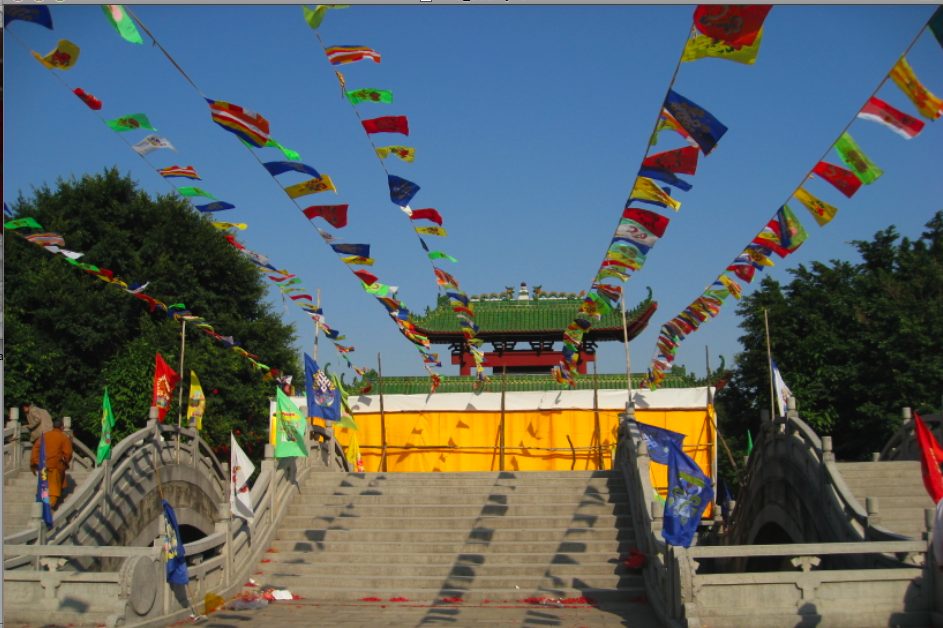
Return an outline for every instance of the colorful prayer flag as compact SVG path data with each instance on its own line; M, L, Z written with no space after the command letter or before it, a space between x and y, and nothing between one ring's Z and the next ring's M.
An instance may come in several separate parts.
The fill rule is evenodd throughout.
M693 175L696 173L699 151L696 147L690 146L663 152L652 155L643 160L642 166L648 168L656 168L680 174L686 174Z
M255 466L242 449L231 431L230 456L230 471L231 475L230 486L230 504L232 514L251 523L254 517L250 489L248 482L255 470Z
M638 208L626 208L623 212L620 224L615 233L615 239L625 239L650 247L663 235L669 223L669 219L652 211Z
M105 387L102 402L101 433L100 439L96 453L96 465L100 466L103 462L111 457L113 431L116 423L116 419L112 410L108 394L107 387Z
M188 397L187 416L188 423L190 427L195 427L198 431L202 430L202 422L205 410L206 399L195 371L191 370L190 388Z
M165 558L166 574L166 579L169 584L180 585L185 585L189 583L189 578L184 545L175 513L171 505L166 500L161 499L164 518L163 535L163 549Z
M932 120L938 119L943 113L943 102L927 89L923 85L916 76L906 57L902 56L890 73L890 77L917 108L921 115Z
M391 201L395 204L402 206L406 206L420 189L419 185L395 175L388 175L388 181Z
M14 5L12 4L3 6L3 24L5 29L12 21L19 20L33 23L44 27L53 31L53 25L50 11L47 6L25 5Z
M337 244L331 244L331 248L339 255L352 255L364 257L370 257L370 244L359 244L339 243Z
M391 155L395 156L406 162L414 162L416 149L412 147L396 145L391 146L377 147L375 150L377 154L381 159L385 159Z
M157 170L158 174L165 178L172 178L176 177L193 179L197 180L201 180L192 166L181 167L175 165Z
M392 103L393 99L392 91L369 88L365 88L351 91L346 91L345 95L352 104L357 104L363 102Z
M698 144L704 154L708 155L727 131L727 127L704 109L673 90L669 90L664 106L676 120Z
M330 190L336 193L337 191L329 175L323 175L318 177L296 184L285 187L284 189L287 195L291 198L298 198L302 196L318 193Z
M776 213L759 234L754 238L753 242L769 249L783 258L792 253L807 239L807 233L788 206L784 205Z
M348 445L345 454L352 470L358 473L363 473L365 469L363 460L356 431L351 431L349 437Z
M381 55L370 47L362 46L342 45L340 46L332 46L324 49L329 61L332 65L346 64L366 59L368 59L376 63L381 63Z
M58 43L55 49L43 56L33 51L32 54L42 65L48 69L69 70L76 64L79 57L80 51L79 47L69 40L61 39Z
M408 120L406 116L383 116L377 118L362 120L362 126L367 134L384 133L399 133L408 136L409 132Z
M347 213L349 205L345 204L340 205L309 206L303 210L304 214L310 221L319 216L336 228L344 228L348 223Z
M293 171L305 173L320 179L320 173L312 167L296 161L275 161L273 162L266 162L262 164L270 174L274 176L287 172Z
M757 34L755 41L749 45L745 45L739 48L705 35L696 35L688 41L682 54L681 62L689 62L708 57L726 60L752 65L756 61L762 38L762 28Z
M649 178L637 176L633 188L630 194L630 200L637 200L651 202L664 206L670 207L677 212L681 208L681 203L671 197L656 184L655 181Z
M906 139L912 139L921 132L925 123L893 107L884 101L872 96L857 115L858 118L873 121L881 124Z
M710 480L692 458L688 456L676 442L668 440L668 493L665 505L662 536L669 545L689 547L695 534L703 512L713 499L713 491Z
M280 387L276 387L276 409L274 419L275 458L298 457L308 457L308 449L305 440L307 432L307 422L301 412L291 399L282 391Z
M179 379L178 375L164 360L158 351L155 356L155 371L153 383L152 405L158 408L158 421L163 423L166 414L169 409L173 390Z
M102 9L109 21L122 38L131 43L142 44L143 40L132 19L127 13L122 5L102 5Z
M368 271L362 269L354 271L354 274L363 281L366 285L371 285L377 282L378 280L377 276L373 274Z
M282 152L286 159L293 161L300 161L301 158L299 153L282 145L274 139L269 138L264 147L272 147L277 149Z
M759 38L763 23L772 6L768 5L699 5L695 10L693 19L695 28L708 37L728 44L736 48L751 45Z
M218 200L216 197L199 187L186 186L176 188L178 193L185 197L203 197Z
M458 260L456 258L441 251L430 251L427 255L430 260L444 259L453 263L458 263Z
M820 162L813 168L813 172L832 185L848 198L850 198L855 194L862 184L862 180L852 172L836 165L825 162Z
M224 129L236 135L244 141L255 147L265 147L269 139L269 122L260 114L237 105L223 101L206 98L210 108L212 120Z
M721 274L718 279L735 299L739 300L742 296L742 287L725 274Z
M13 230L22 228L39 229L44 229L33 217L23 217L5 222L4 225L4 230Z
M342 262L349 265L364 265L371 266L375 264L375 260L373 258L358 256L346 256L341 258Z
M321 418L327 421L340 421L340 395L332 381L319 366L317 362L306 353L304 357L307 412L308 418Z
M139 154L143 156L155 150L165 148L173 150L176 150L172 144L166 139L153 134L147 136L142 140L132 146L132 149Z
M428 226L424 227L416 227L415 230L418 234L425 235L443 236L447 236L447 231L443 227L437 226Z
M853 139L848 132L844 132L835 144L835 148L841 159L856 175L865 184L871 184L884 173L882 170L870 161Z
M443 222L443 219L437 210L432 208L425 208L421 209L411 210L409 216L411 220L417 220L424 219L435 223L441 226Z
M678 177L673 173L667 170L647 167L641 167L637 175L656 180L661 181L686 192L691 190L693 186L689 183Z
M819 199L800 187L795 192L795 198L801 202L812 214L819 226L823 226L831 221L837 213L837 208Z
M312 29L317 30L320 26L326 14L329 9L339 9L348 8L349 5L317 5L313 10L306 6L302 6L303 14L305 20Z
M100 110L103 105L102 101L91 94L86 92L81 88L76 88L71 91L78 97L92 110Z
M650 140L650 146L656 145L661 131L666 130L671 130L677 133L692 147L698 148L698 144L694 139L671 114L667 109L663 108L659 115L658 122Z
M35 501L42 504L42 519L49 530L53 525L53 520L48 479L48 471L46 463L46 451L44 433L40 435L39 452L39 459L37 473L37 482L36 497Z
M195 208L202 213L208 213L227 210L236 208L235 206L227 202L220 201L217 201L202 205L195 205Z

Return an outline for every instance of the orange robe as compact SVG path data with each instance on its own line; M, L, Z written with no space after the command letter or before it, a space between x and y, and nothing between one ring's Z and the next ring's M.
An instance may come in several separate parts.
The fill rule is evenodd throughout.
M44 434L45 448L45 461L51 506L55 507L67 483L65 472L73 457L73 447L71 439L60 428L55 428ZM39 460L40 439L37 439L33 446L31 458L31 467L35 472L40 467Z

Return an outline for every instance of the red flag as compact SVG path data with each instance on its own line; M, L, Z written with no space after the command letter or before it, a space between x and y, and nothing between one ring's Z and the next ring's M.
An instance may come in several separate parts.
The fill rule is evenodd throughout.
M818 162L812 171L831 184L848 198L852 197L862 185L862 181L852 172L841 167L825 162Z
M943 499L943 473L940 466L943 461L943 449L937 441L932 433L924 423L918 413L914 412L915 431L921 454L921 466L924 484L932 500L936 503Z
M696 147L689 146L683 148L659 153L650 156L643 160L642 167L667 170L674 173L695 175L696 171L699 149Z
M709 37L726 43L738 49L744 46L748 46L754 43L766 17L772 7L771 5L699 5L694 12L694 24L698 31Z
M311 206L303 210L304 215L309 219L313 219L316 217L320 217L336 228L342 228L347 225L347 218L348 204L341 205Z
M365 130L368 134L389 132L387 133L399 133L409 136L409 130L407 116L384 116L377 118L363 120L362 124Z
M441 286L453 286L458 287L459 285L455 278L445 271L438 268L434 268L434 272L437 278L437 283Z
M893 107L887 103L875 97L871 97L858 114L857 117L876 122L885 126L906 139L913 139L923 128L925 123Z
M162 423L169 408L172 392L179 379L178 375L164 360L158 351L155 358L155 371L153 389L152 406L158 407L158 421Z
M432 208L412 210L410 217L411 220L416 220L425 219L433 222L441 226L443 222L443 219L437 210Z
M379 280L376 276L369 272L365 270L358 270L353 273L360 278L365 284L370 285L374 284Z
M648 210L637 208L626 208L623 213L622 219L630 219L634 221L647 229L657 238L662 238L669 222L669 219L654 212Z
M76 95L90 108L94 110L100 110L102 107L102 101L91 94L87 93L81 88L75 88L72 92Z

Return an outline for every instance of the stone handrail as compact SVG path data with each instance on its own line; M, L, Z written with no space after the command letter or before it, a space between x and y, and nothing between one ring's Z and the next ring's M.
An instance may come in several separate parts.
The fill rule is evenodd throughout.
M30 432L19 421L19 413L17 408L11 408L8 420L4 427L3 433L4 437L4 476L9 476L27 468L31 445L23 440ZM63 417L63 430L71 437L73 444L73 451L72 468L79 467L90 470L95 466L96 455L82 442L74 438L71 427L71 417Z
M919 460L920 456L915 434L915 425L909 408L905 408L903 421L900 426L882 449L879 455L879 460ZM943 442L943 417L937 415L921 416L923 421L939 441Z

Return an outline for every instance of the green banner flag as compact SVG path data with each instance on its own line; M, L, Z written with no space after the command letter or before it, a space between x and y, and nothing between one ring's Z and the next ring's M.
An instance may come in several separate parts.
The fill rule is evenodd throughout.
M102 428L100 440L97 450L96 459L96 465L99 466L106 460L110 458L112 446L112 435L116 421L111 406L108 394L107 387L105 387L102 403L102 417L101 422Z
M749 456L752 451L754 447L752 436L749 430L747 432L747 455Z
M392 103L393 99L393 95L391 91L387 90L382 90L370 88L361 89L345 92L347 97L352 104L356 104L364 102Z
M215 196L198 187L186 186L177 188L178 193L186 197L204 197L216 200L218 200Z
M301 157L299 153L282 145L274 139L270 139L266 142L265 147L271 147L276 148L282 152L286 159L293 161L301 161ZM247 143L243 140L243 143L252 148L252 145Z
M112 129L118 132L122 132L140 129L146 129L156 131L145 114L141 113L135 113L110 120L106 120L106 124Z
M275 435L275 458L298 457L306 457L308 453L305 439L307 431L307 422L305 416L284 392L280 388L276 388L276 408L274 425Z
M24 217L8 221L4 223L4 230L13 230L23 228L29 228L41 230L44 228L33 218L31 217Z
M122 5L102 5L102 10L112 25L121 36L122 38L131 43L142 44L143 40L134 23Z
M451 262L456 263L459 261L456 258L443 252L439 251L431 251L427 254L430 260L445 259Z
M303 5L302 7L304 18L305 20L312 29L317 30L322 23L328 9L339 9L348 8L350 5L318 5L313 9Z
M883 174L883 170L878 167L864 154L850 135L846 132L844 132L834 146L841 159L855 174L865 184L871 184Z

